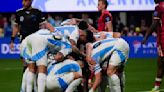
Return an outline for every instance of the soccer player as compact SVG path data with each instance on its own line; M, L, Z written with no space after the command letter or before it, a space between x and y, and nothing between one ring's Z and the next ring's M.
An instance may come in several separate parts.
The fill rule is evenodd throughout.
M93 44L89 44L89 46L87 46L87 56L86 58L91 67L92 68L93 68L95 75L96 78L94 83L92 87L89 92L94 92L99 85L101 81L102 76L101 75L102 68L101 68L103 65L103 69L105 65L106 67L106 73L108 76L110 87L110 92L119 92L123 91L121 87L122 84L119 82L124 80L120 79L118 74L123 73L123 69L120 68L123 66L127 60L129 52L129 46L127 42L121 38L109 38L107 39L106 39L94 42ZM121 70L121 73L120 71Z
M120 37L121 34L117 32L106 32L102 31L94 34L95 41L97 41L110 38L120 38L121 36ZM106 87L108 84L107 80L108 80L107 74L103 71L102 72L102 79L103 83L102 81L99 88L98 87L99 92L104 92ZM89 81L91 84L91 81L94 76L94 72L92 71ZM93 49L92 48L88 48L87 46L88 51L89 49ZM89 43L86 44L89 45Z
M55 32L60 32L64 37L68 38L71 43L73 52L74 53L80 56L81 57L85 57L86 55L77 48L77 42L79 38L80 34L79 35L80 31L85 31L88 27L87 23L83 21L81 21L78 19L75 20L73 19L74 22L66 21L67 22L63 23L62 22L63 26L57 27L55 27ZM70 19L71 21L73 20L71 19ZM77 22L78 20L78 24Z
M163 38L164 40L164 34L163 36L164 32L164 0L154 0L157 5L155 8L153 20L153 22L151 26L149 32L148 30L142 42L143 43L145 43L146 42L148 37L152 31L157 31L157 43L158 57L157 66L158 64L157 68L158 66L157 71L157 76L156 74L154 89L153 87L152 91L156 91L159 90L162 80L162 78L164 74L164 42Z
M28 64L29 71L27 74L28 80L27 78L27 83L26 92L32 92L33 87L32 87L34 79L35 79L36 73L35 65L36 65L38 72L37 84L38 86L38 92L45 92L46 79L47 65L48 58L47 58L49 51L54 50L53 53L56 50L58 50L58 52L55 56L54 59L58 62L62 61L66 55L68 55L71 51L72 53L72 48L69 41L63 37L61 37L61 35L50 31L46 29L42 29L26 37L22 42L20 46L21 56L25 59Z
M54 60L53 60L48 64L47 73L46 83L46 87L48 91L48 92L51 91L59 92L63 91L67 92L71 92L75 91L77 86L81 83L81 79L82 75L81 67L80 65L82 64L81 61L76 61L68 59L65 60L61 62L57 62ZM23 87L21 92L25 92L26 91L22 91L26 89L27 81L26 82L27 78L27 73L29 72L29 68L27 68L24 74L25 80L24 85L24 89ZM36 87L36 85L33 86ZM36 90L35 92L37 92Z
M106 31L110 32L113 31L112 18L112 16L110 12L108 11L107 10L108 3L107 0L98 0L98 7L97 5L98 10L101 14L98 20L98 26L97 30L100 31Z
M75 91L76 87L81 83L82 71L80 65L77 63L80 63L80 61L76 62L78 61L69 60L71 59L67 59L63 61L64 62L54 63L52 62L48 67L47 82L46 84L48 91L63 92L63 91L66 92L71 92Z

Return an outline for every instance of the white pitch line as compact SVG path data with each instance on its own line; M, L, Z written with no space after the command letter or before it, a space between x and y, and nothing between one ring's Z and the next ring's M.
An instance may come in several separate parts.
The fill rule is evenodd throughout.
M7 70L19 70L23 68L19 67L11 68L7 67L9 68L0 68L0 71Z
M161 89L157 91L136 91L139 92L164 92L164 89Z

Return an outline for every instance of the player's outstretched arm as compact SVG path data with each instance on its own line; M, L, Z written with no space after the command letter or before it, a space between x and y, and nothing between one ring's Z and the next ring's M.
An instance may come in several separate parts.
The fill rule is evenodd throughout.
M92 26L89 24L88 25L88 30L89 30L94 33L97 33L99 31L97 30Z
M86 57L86 54L82 52L78 49L74 40L71 39L69 40L72 46L72 51L84 58Z

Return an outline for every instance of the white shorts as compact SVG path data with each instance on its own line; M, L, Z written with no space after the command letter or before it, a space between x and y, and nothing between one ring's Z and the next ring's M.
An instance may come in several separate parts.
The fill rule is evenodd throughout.
M129 54L129 47L128 43L124 40L123 39L119 39L115 46L115 50L112 52L111 57L109 60L109 64L114 66L118 66L126 62L128 58Z
M42 36L34 34L30 35L23 40L20 46L21 56L23 56L27 62L28 63L36 63L37 66L42 65L48 66L47 65L47 55L48 51L46 38Z
M47 78L46 83L47 89L51 91L55 90L55 92L60 92L66 89L70 83L74 80L74 75L72 71L71 73L67 73L63 74L56 76L58 75L48 75Z

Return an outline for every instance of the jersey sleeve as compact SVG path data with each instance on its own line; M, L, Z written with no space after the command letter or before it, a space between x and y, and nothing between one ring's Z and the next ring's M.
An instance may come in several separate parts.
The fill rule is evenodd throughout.
M14 22L14 24L19 24L20 22L19 11L17 11L16 14L16 18Z
M40 11L38 11L39 15L38 13L38 19L39 23L41 23L45 22L47 18L46 14L45 14Z
M75 41L76 44L79 37L79 34L78 27L75 27L75 28L71 34L70 33L69 39L71 39Z
M105 13L104 16L105 24L107 22L111 22L112 21L112 17L109 13Z
M94 67L94 74L96 74L100 72L102 70L99 63L100 58L99 55L100 54L97 50L93 50L94 49L95 49L102 43L98 42L96 43L95 44L94 42L93 47L91 54L91 58L92 58L95 63L96 61L96 65Z
M64 56L64 57L71 53L72 51L72 47L69 43L65 42L60 42L64 45L60 48L62 49L58 52L61 52Z
M100 72L101 72L102 69L101 68L99 64L96 64L94 67L94 73L95 75Z

